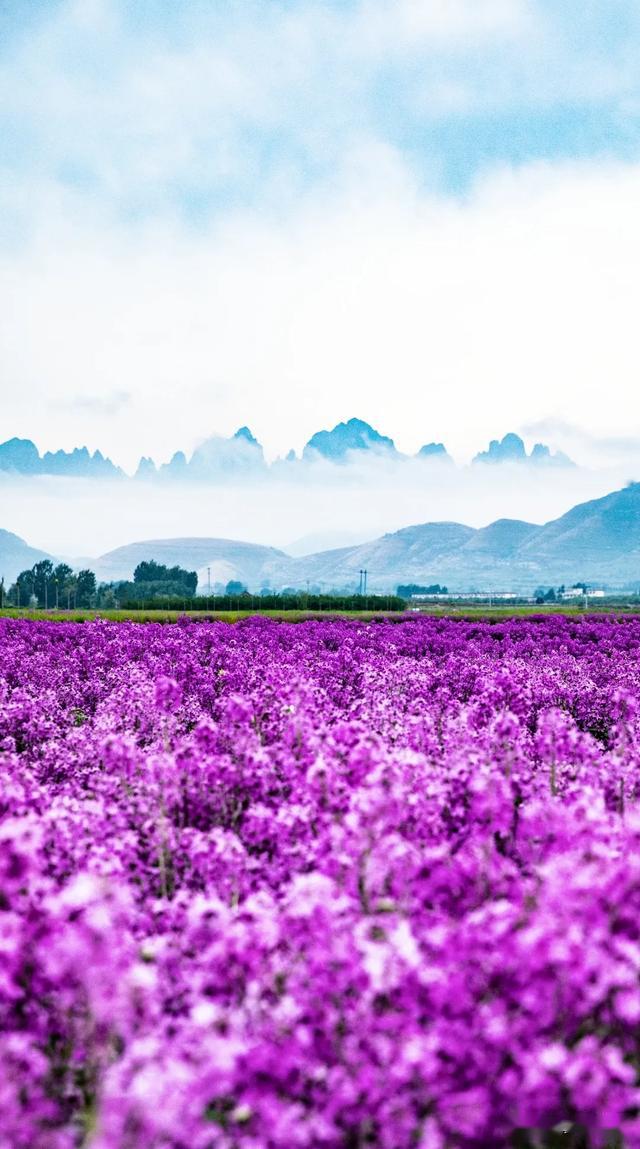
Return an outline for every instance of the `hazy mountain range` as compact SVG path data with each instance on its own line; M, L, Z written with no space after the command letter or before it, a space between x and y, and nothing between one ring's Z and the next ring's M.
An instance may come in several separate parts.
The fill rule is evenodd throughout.
M0 445L0 471L17 473L23 475L63 475L76 477L83 476L89 477L110 478L124 475L123 471L98 450L91 454L86 447L76 448L69 452L64 451L48 452L41 456L35 444L29 439L12 438Z
M214 587L236 578L252 589L314 586L324 590L358 587L360 569L367 568L369 590L387 592L400 583L446 583L450 590L493 589L530 591L539 585L549 586L584 581L610 587L640 584L640 482L598 499L578 505L559 518L540 526L518 520L502 519L480 529L450 522L434 522L408 527L363 544L294 557L278 549L225 539L185 538L143 541L120 547L92 561L83 559L83 565L91 565L102 582L130 578L136 565L145 558L198 570L200 592L206 593L209 578ZM0 572L8 584L23 569L46 555L6 531L0 531Z
M188 458L184 451L176 451L169 462L159 465L150 457L141 457L134 477L138 480L170 480L223 481L286 472L321 461L343 466L364 458L376 458L400 461L413 458L432 463L453 465L453 461L444 444L432 441L423 445L415 456L407 456L398 451L392 439L380 433L366 422L355 418L336 425L332 430L322 430L312 435L299 458L294 451L270 464L266 462L263 449L248 427L241 427L232 437L213 436L204 441ZM57 475L94 478L126 478L125 472L99 451L91 454L85 446L68 452L60 450L42 455L30 439L11 438L0 445L0 472L24 475ZM572 461L560 452L553 453L547 445L538 442L528 455L522 438L510 432L500 440L492 440L487 450L476 454L473 463L480 464L514 463L535 466L570 466Z

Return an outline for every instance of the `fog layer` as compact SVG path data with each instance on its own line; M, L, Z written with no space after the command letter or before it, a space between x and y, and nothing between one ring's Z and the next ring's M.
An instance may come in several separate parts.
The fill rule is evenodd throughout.
M276 546L300 553L363 541L417 523L452 520L479 527L504 516L542 524L566 512L571 506L622 487L633 475L619 468L596 471L579 468L541 468L513 465L462 467L422 463L385 464L379 459L346 468L319 464L297 480L269 475L233 485L186 483L83 480L65 478L0 476L0 527L51 553L75 558L97 556L115 547L144 539L196 536L221 537Z

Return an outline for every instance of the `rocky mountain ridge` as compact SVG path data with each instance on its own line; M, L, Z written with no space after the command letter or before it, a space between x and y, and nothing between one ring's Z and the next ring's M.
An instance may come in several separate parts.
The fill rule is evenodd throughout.
M247 426L240 427L230 438L218 435L208 436L189 456L182 450L176 451L168 462L159 465L149 456L141 457L134 478L138 481L174 481L221 482L264 477L271 472L281 475L283 470L292 472L319 462L343 466L366 459L402 462L412 459L431 465L453 464L453 459L442 442L427 442L412 457L397 450L393 440L361 419L353 418L334 427L314 433L304 447L300 458L294 451L270 464L266 462L262 446ZM49 475L89 478L126 478L124 471L98 450L91 453L85 446L68 451L48 451L41 455L35 443L28 439L12 438L0 444L0 473L27 475ZM487 450L479 452L473 459L473 464L516 464L520 466L570 466L572 461L560 452L553 453L546 444L536 443L528 454L523 440L511 431L500 440L492 440Z

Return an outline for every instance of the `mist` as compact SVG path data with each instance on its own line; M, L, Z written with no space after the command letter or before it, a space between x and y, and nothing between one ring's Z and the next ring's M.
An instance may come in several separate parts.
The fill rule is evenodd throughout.
M0 527L19 535L29 543L56 556L78 560L97 557L118 546L147 539L186 537L219 537L274 546L298 554L366 541L409 525L431 521L455 521L478 527L500 518L517 518L540 524L561 515L577 503L596 498L625 485L634 476L621 468L594 470L576 467L540 467L513 465L460 467L415 461L387 462L378 458L344 467L321 463L295 469L293 477L285 467L234 484L57 478L0 475Z

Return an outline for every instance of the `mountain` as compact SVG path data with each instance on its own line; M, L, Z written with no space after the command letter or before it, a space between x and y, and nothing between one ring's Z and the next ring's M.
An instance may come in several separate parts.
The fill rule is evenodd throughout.
M446 448L443 443L432 442L422 446L417 453L416 457L422 459L444 461L449 463L453 462Z
M243 426L229 439L219 436L211 436L195 450L188 465L189 478L204 479L247 476L263 470L266 466L262 447L247 427Z
M261 444L245 424L228 438L218 435L209 436L194 451L189 459L183 450L176 451L169 461L157 467L151 458L142 456L134 475L135 479L189 480L218 483L270 475L277 478L285 473L292 474L299 462L295 450L267 464ZM92 455L86 447L46 452L42 457L34 443L27 439L13 438L0 445L0 471L28 475L57 475L96 478L123 477L123 471L97 449ZM404 461L408 458L396 449L394 441L361 419L352 418L335 426L330 430L321 430L312 435L303 449L302 458L307 464L320 460L342 465L367 457ZM496 465L507 463L541 466L573 466L572 461L560 451L552 452L546 444L536 442L529 455L521 437L511 431L501 439L491 439L488 449L475 455L472 463ZM442 442L427 442L417 451L416 459L454 464Z
M0 445L0 471L13 472L28 475L36 474L109 478L120 476L124 473L98 450L91 454L86 447L76 448L70 452L59 450L55 452L47 452L41 457L37 447L31 440L13 438Z
M137 469L134 476L135 479L146 479L155 477L157 474L157 469L154 460L150 457L142 456L139 461Z
M24 474L40 473L41 459L37 448L32 441L14 437L0 445L0 471L13 471Z
M40 468L40 473L50 475L81 476L95 478L113 478L123 474L121 469L116 466L98 450L91 455L86 447L76 448L70 452L59 450L55 452L46 452L42 458Z
M367 423L357 418L353 418L344 423L339 423L331 431L323 430L314 434L304 447L302 459L313 460L317 455L334 462L346 462L350 452L372 452L380 454L397 454L393 440L381 434Z
M263 449L248 427L242 426L229 438L216 435L208 437L195 450L188 460L184 451L176 451L168 463L164 463L157 470L152 458L141 457L135 476L136 479L152 479L158 475L165 480L172 479L206 481L221 481L246 477L266 469Z
M298 559L290 559L285 566L275 564L270 572L274 587L285 581L290 585L304 587L307 581L331 589L353 588L358 585L360 569L367 569L370 574L370 587L388 591L398 583L422 580L427 571L437 575L443 561L467 542L475 533L473 528L454 523L442 522L409 527L361 545L323 552Z
M14 582L18 574L24 570L32 567L35 563L52 556L43 551L30 546L20 537L10 532L0 529L0 578L4 577L6 590Z
M527 454L524 442L520 436L511 432L505 435L502 440L491 440L488 450L476 454L472 461L475 464L530 463L537 465L552 465L573 466L572 461L562 452L553 453L547 445L540 443L535 444L530 455Z
M546 445L541 443L536 443L532 449L529 459L533 463L545 465L567 466L571 467L575 466L572 460L562 451L551 452L550 448Z
M236 579L254 591L266 585L278 590L286 586L303 588L308 584L328 590L357 589L360 570L367 569L369 591L387 593L401 583L444 583L452 590L511 590L530 592L537 586L570 585L579 581L611 587L640 584L640 483L633 483L604 497L581 504L543 526L504 518L479 529L452 522L430 522L408 527L368 542L295 556L271 547L219 538L187 538L152 540L122 546L89 563L101 581L129 579L140 561L152 559L170 566L177 564L198 571L200 592L206 592L209 570L212 587ZM7 531L0 531L0 572L8 584L23 569L48 556Z
M327 530L309 533L289 543L283 548L286 554L296 558L310 555L321 551L343 549L360 544L367 540L366 532L361 532L338 530Z
M632 483L623 489L577 506L559 518L548 523L524 541L518 552L519 561L531 561L555 571L563 572L563 580L573 576L573 570L579 570L579 579L606 581L640 581L640 483Z
M520 436L513 433L508 433L500 440L491 440L488 450L479 453L473 458L473 463L486 463L493 464L507 462L524 462L527 457L524 443Z
M265 576L265 570L277 563L287 563L287 557L282 551L266 546L217 538L179 538L143 541L122 546L103 555L94 562L93 566L99 581L107 582L132 578L136 566L142 561L151 559L168 566L179 565L184 568L198 571L200 593L206 591L208 575L206 568L210 568L211 585L227 582L232 579L240 581L253 588L259 588Z
M532 524L520 520L500 519L483 528L476 530L471 538L464 544L464 554L489 556L493 559L500 560L510 559L526 541L539 532L540 528Z
M187 460L184 451L176 451L169 462L161 465L158 472L165 478L185 478L187 473Z
M591 584L611 586L640 583L640 482L603 497L577 506L559 518L542 526L505 518L479 530L450 523L429 523L404 529L362 546L297 559L288 571L288 579L303 586L307 580L340 586L357 585L357 571L367 568L370 590L388 591L401 582L444 582L451 590L488 589L530 591L539 585L567 585L584 580Z

